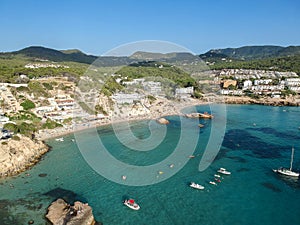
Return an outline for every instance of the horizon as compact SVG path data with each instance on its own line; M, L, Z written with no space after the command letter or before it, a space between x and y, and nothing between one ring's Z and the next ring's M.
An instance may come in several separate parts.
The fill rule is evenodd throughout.
M115 0L107 2L100 2L93 0L83 2L78 0L72 1L72 8L69 1L37 2L33 0L23 1L13 0L11 1L1 1L0 6L2 10L0 17L3 26L0 38L0 49L4 52L16 51L31 46L41 46L53 49L77 49L87 54L100 55L117 47L129 43L145 40L161 40L175 43L186 48L195 53L199 54L214 49L234 48L248 46L262 46L267 45L288 47L287 46L300 46L300 32L298 28L300 21L300 16L297 10L300 5L299 1L265 1L240 2L236 0L229 1L216 0L212 2L201 2L194 0L185 1L177 0L173 1L172 5L167 2L161 2L157 0L149 2L140 2Z
M206 53L213 50L226 49L233 49L247 47L285 47L283 48L290 47L300 47L300 45L288 45L284 46L274 45L242 45L244 46L235 47L213 48L205 52L198 52L198 53L187 51L173 51L167 52L147 51L139 50L135 51L131 54L115 56L118 57L127 56L131 56L136 53L139 52L157 54L163 54L182 53L189 53L195 55L205 54ZM30 45L32 46L27 46L20 49L15 50L11 51L0 51L0 53L7 53L16 52L24 49L31 48L36 48L34 47L49 49L59 51L65 53L62 51L78 51L82 53L87 55L99 57L113 56L115 55L96 55L84 52L83 50L74 48L64 49L57 49L49 47L43 46L36 46Z

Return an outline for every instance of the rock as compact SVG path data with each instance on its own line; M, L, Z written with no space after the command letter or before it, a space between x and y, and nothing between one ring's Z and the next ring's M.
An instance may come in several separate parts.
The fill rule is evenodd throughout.
M9 139L4 141L0 141L0 177L18 174L19 173L25 170L29 167L35 164L42 155L46 153L49 149L49 147L41 141L32 140L25 136L19 135L20 140Z
M157 122L160 124L169 124L170 123L167 119L163 118L159 118L158 120L157 118Z
M58 199L52 203L48 208L48 213L46 214L46 218L54 225L93 225L97 224L92 213L92 209L87 203L83 203L78 201L75 202L73 206L72 206L68 204L62 199Z

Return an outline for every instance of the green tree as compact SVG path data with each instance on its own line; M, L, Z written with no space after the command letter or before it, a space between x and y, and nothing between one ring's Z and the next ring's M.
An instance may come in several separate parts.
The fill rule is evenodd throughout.
M30 100L26 99L25 101L20 104L23 108L25 110L29 110L35 108L35 106L34 102L33 102Z

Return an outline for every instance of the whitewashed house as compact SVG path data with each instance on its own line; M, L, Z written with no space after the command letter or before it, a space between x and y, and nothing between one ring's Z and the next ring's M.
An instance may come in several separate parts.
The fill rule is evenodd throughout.
M251 88L252 86L252 81L250 80L246 80L245 82L244 80L243 86L243 90L246 90Z

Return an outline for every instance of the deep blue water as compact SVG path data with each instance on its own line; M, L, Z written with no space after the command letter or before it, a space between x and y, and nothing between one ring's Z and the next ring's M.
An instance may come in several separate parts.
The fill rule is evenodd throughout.
M22 225L33 219L36 224L46 225L44 217L48 205L59 196L69 201L82 200L92 206L95 219L110 225L127 224L161 224L166 225L170 224L243 225L251 224L290 225L300 224L300 181L283 177L272 172L272 168L289 165L292 145L295 149L294 170L300 170L300 107L278 107L251 105L226 105L226 130L221 149L217 156L206 170L199 172L198 167L204 152L211 133L220 131L212 129L212 122L217 122L223 116L217 111L211 111L215 116L214 121L182 118L175 116L168 117L171 123L167 126L166 135L157 147L154 139L142 147L155 147L150 151L135 151L130 149L115 136L111 126L101 127L97 132L85 131L80 134L81 150L73 140L73 135L66 136L64 142L48 141L52 148L35 167L15 177L0 180L0 225ZM111 176L120 177L119 183L113 182L94 171L82 156L89 156L99 149L99 136L105 147L114 158L127 164L143 167L157 164L162 161L166 163L153 170L140 172L138 177L130 176L132 167L126 167L122 170L113 164L109 164L108 159L95 157L95 162L99 162L99 168L104 167L111 171ZM149 120L131 123L131 131L137 138L144 139L152 137L148 128ZM229 176L223 176L220 183L216 186L208 184L219 167L225 167L233 173ZM122 200L128 197L134 197L141 207L140 211L133 211L123 205ZM183 129L188 135L184 139L175 161L168 161L170 155L179 144ZM153 185L139 186L127 186L133 180L137 182L150 179ZM188 185L192 180L205 186L204 191L192 189ZM196 108L200 112L211 110L209 106L200 106ZM139 147L138 143L128 139L128 144ZM199 137L194 151L194 136ZM123 181L120 174L127 174L127 180ZM198 129L198 123L205 124L204 128ZM125 139L129 131L124 128ZM174 167L170 169L169 164L174 162ZM188 155L194 155L195 158L188 159ZM165 180L172 172L176 174ZM154 133L159 125L154 126ZM122 123L119 127L122 134Z

